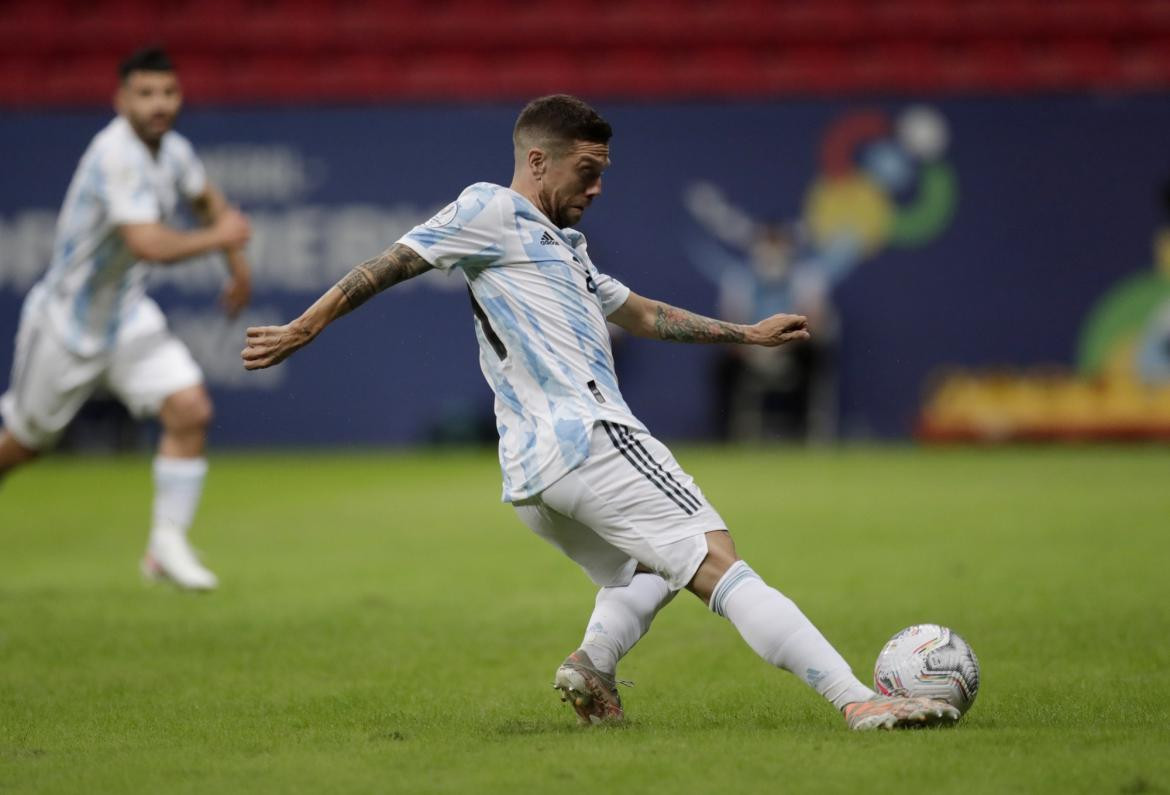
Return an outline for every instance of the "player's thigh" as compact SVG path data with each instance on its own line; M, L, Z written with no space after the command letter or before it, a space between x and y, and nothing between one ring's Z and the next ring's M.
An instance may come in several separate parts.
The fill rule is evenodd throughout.
M589 459L568 477L554 484L541 495L555 509L594 530L604 541L628 554L644 566L664 577L676 589L685 588L707 556L706 533L727 528L724 521L708 502L691 477L678 464L668 449L647 433L603 422L594 429Z
M79 357L70 352L59 339L46 318L25 316L22 320L18 334L11 381L8 389L0 399L0 411L5 427L19 443L32 450L44 450L53 445L87 399L92 395L108 365L108 357Z
M135 417L157 416L168 397L203 384L203 373L187 348L179 339L164 328L146 335L119 341L114 351L111 365L106 378L108 387L127 407Z
M539 496L516 502L512 505L520 519L535 533L579 565L597 586L606 587L627 585L633 576L637 563L631 556L604 540L588 527L568 517L552 508Z

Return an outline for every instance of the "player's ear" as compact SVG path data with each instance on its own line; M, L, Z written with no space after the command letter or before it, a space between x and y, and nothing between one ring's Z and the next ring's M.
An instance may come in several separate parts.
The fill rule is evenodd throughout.
M120 81L112 97L112 103L114 108L117 113L122 114L124 110L124 101L125 83Z
M538 179L542 177L547 169L548 161L547 154L541 149L537 148L533 148L528 151L527 157L527 161L530 172L534 177Z

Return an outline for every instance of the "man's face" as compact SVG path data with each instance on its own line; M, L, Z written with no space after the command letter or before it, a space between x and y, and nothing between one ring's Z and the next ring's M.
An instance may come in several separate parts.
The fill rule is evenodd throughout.
M130 73L122 83L117 94L116 104L118 112L125 117L142 140L156 145L163 135L171 129L181 106L182 98L177 78L174 72L148 71L136 71Z
M604 170L610 165L608 144L578 141L573 143L562 155L550 157L547 168L541 179L541 194L542 202L554 224L561 228L573 226L580 221L585 209L601 192L601 177Z

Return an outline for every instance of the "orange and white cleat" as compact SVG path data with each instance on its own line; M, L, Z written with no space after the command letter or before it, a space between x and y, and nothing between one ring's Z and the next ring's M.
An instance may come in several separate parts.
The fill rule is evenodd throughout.
M561 700L570 704L575 711L581 725L621 722L625 718L617 689L617 680L611 675L597 669L586 652L578 650L568 656L555 673L553 687L561 693Z
M846 705L843 712L849 728L856 731L886 730L946 725L954 724L960 717L960 711L946 702L925 698L908 698L877 695L866 701L856 702Z

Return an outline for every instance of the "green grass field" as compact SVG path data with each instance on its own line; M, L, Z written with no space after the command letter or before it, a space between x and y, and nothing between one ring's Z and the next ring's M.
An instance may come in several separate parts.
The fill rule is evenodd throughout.
M627 726L581 730L550 688L553 669L580 639L594 591L578 569L528 532L498 499L498 471L489 453L215 455L194 539L224 583L214 595L195 596L141 584L137 571L151 496L147 458L49 459L15 475L0 488L0 792L634 792L1170 792L1170 453L1165 448L957 450L870 449L821 452L680 448L676 454L730 524L742 554L760 574L796 600L868 682L877 650L898 628L923 621L947 623L964 634L980 655L984 686L972 711L952 730L855 735L806 685L758 660L729 625L688 595L680 596L623 664Z

